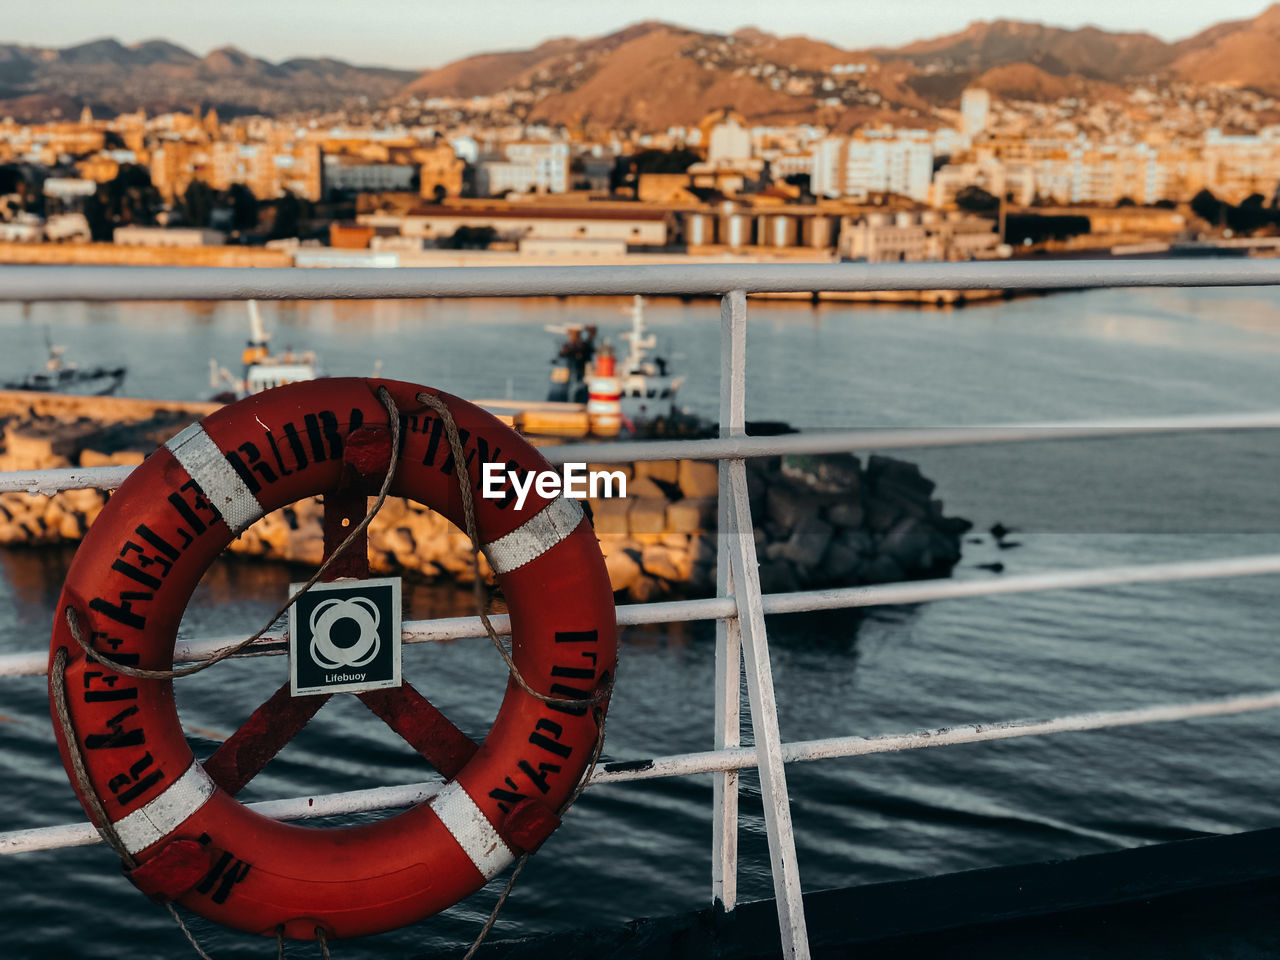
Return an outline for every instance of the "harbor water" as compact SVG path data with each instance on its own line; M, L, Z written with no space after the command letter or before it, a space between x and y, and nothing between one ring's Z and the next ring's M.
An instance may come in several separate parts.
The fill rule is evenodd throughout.
M1280 290L1158 290L1078 292L944 311L751 301L748 325L748 419L786 421L804 429L958 425L1280 409ZM899 733L940 726L1170 703L1278 688L1274 576L1006 596L770 620L769 635L784 739ZM811 890L1077 855L1187 837L1275 826L1280 773L1272 755L1280 718L1265 713L792 765L788 770L802 881ZM1054 569L1280 552L1280 439L1268 432L1054 442L1049 431L1043 443L897 453L919 463L949 510L976 523L955 576L972 580ZM426 383L471 398L543 398L554 340L543 325L594 321L606 337L626 324L624 300L564 299L263 304L273 348L314 349L332 375L380 375ZM711 777L704 776L593 788L523 873L493 935L497 939L698 909L710 900ZM208 358L234 369L248 328L243 304L0 304L0 379L17 379L44 361L44 329L84 365L128 363L125 395L188 399L208 396ZM129 886L110 851L100 845L0 859L0 957L178 957L189 950L169 916ZM624 760L712 747L714 625L699 622L624 630L618 683L609 718L606 759ZM241 796L253 800L426 780L434 773L353 697L336 697ZM0 830L83 820L55 749L43 677L0 681ZM504 666L484 640L407 647L404 675L472 737L483 737L504 689ZM206 755L288 677L284 657L227 663L177 684L180 714L198 756ZM0 551L0 653L44 649L70 549ZM251 632L280 601L297 569L225 561L199 587L182 627L188 636ZM707 417L718 410L718 307L712 302L652 301L645 317L685 382L681 402ZM333 946L336 958L418 957L470 943L495 900L501 880L439 917L381 936ZM757 777L743 774L740 885L745 900L773 895ZM405 585L406 617L470 614L470 594L449 585ZM274 944L192 919L193 930L217 960L274 956ZM998 522L1015 529L1002 549L985 530ZM313 945L291 944L287 956L318 956Z

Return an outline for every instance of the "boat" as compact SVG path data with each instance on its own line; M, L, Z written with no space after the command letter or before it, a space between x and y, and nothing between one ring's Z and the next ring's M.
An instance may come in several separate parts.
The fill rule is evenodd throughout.
M566 336L553 363L548 401L587 403L592 393L591 381L603 377L617 377L622 419L634 427L676 414L676 395L685 378L668 374L668 360L660 356L649 357L649 351L657 347L657 337L647 330L644 315L644 298L636 295L630 311L631 328L619 336L629 343L629 354L619 366L614 359L613 348L607 339L597 347L596 338L598 329L595 325L548 327L550 331Z
M657 347L657 337L647 332L643 312L643 297L636 295L631 312L632 327L620 336L629 342L630 350L621 372L622 386L620 397L622 416L636 424L674 416L677 412L676 403L677 392L684 381L684 376L673 376L668 373L668 360L661 356L648 357L648 351Z
M682 415L676 404L678 390L686 378L670 374L666 357L648 355L657 345L657 337L646 329L643 297L635 295L630 311L631 327L619 336L629 344L628 356L619 363L610 340L598 341L598 325L571 324L545 327L548 331L564 337L552 362L549 390L546 401L500 400L477 400L478 404L525 433L554 436L593 436L642 435L660 421L668 421Z
M286 351L277 355L271 355L268 348L271 335L267 332L256 300L248 300L247 304L250 323L250 336L242 355L242 370L240 378L234 377L225 367L220 367L215 359L210 358L210 387L217 391L212 399L222 402L229 402L260 393L270 388L292 383L312 380L323 376L314 351Z
M43 371L31 374L19 381L4 382L3 388L9 390L48 392L94 396L105 396L115 393L121 386L127 373L127 367L107 367L103 366L81 367L77 363L64 361L65 347L51 342L46 331L46 344L49 354Z

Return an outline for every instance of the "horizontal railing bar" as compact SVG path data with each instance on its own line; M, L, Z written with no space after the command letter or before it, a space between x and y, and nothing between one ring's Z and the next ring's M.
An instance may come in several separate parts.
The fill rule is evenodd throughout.
M443 783L427 782L249 803L245 806L264 816L283 821L303 820L408 807L434 797ZM68 824L0 833L0 856L95 844L101 840L97 830L88 822Z
M0 492L22 492L49 496L62 491L82 489L97 489L107 491L118 489L135 468L132 464L94 467L56 468L0 472Z
M697 440L626 441L603 444L568 444L540 449L553 465L568 462L621 463L643 460L687 459L712 460L769 456L944 447L1136 436L1172 433L1238 430L1267 430L1280 428L1280 410L1033 424L920 428L894 428L804 432L760 437L742 436Z
M766 595L765 612L769 614L795 613L842 608L904 605L952 599L976 598L1055 590L1086 589L1125 585L1280 574L1280 554L1260 554L1251 556L1162 563L1117 565L1073 570L1055 570L971 580L937 579Z
M820 431L756 437L736 436L699 440L626 441L596 444L566 444L539 448L550 463L587 462L604 464L673 459L709 460L788 455L1051 441L1070 439L1093 439L1189 432L1280 429L1280 410L1160 417L1108 419L1084 422L1060 422L961 427L863 429L847 431ZM109 490L118 488L134 467L130 465L0 472L0 492L25 492L50 495L59 491L90 488Z
M623 605L617 608L617 624L624 626L713 619L733 615L735 610L733 597ZM407 644L476 638L487 636L480 617L458 617L429 620L412 620L403 622L402 641ZM226 636L199 640L179 640L175 647L175 662L190 662L206 659L240 643L244 637ZM48 651L0 655L0 677L47 674ZM287 654L287 637L280 633L269 633L232 657L235 658ZM488 619L500 635L510 634L510 617L505 614L491 614Z
M0 298L13 301L57 301L383 299L439 297L523 297L579 295L719 296L736 289L750 293L777 292L984 289L1022 290L1170 286L1248 286L1280 283L1280 259L1167 258L1144 260L1024 260L898 263L754 263L587 266L384 268L339 267L326 269L167 267L83 265L13 265L0 267Z
M970 724L887 736L826 738L782 744L785 762L804 762L1016 738L1047 735L1258 712L1280 708L1280 690L1208 701L1071 715L1045 720L1022 720ZM758 763L755 747L740 747L604 765L592 778L591 786L622 782L717 772L754 767Z
M1280 574L1280 553L1164 563L1119 565L1075 570L1059 570L971 580L936 579L763 595L764 612L771 615L839 609L912 604L951 599L974 598L1063 589L1084 589L1131 584ZM733 596L617 606L617 625L624 626L729 618L737 615ZM486 634L478 616L404 622L403 642L414 643L482 637ZM0 655L0 677L46 674L47 651ZM179 641L175 649L176 663L206 659L241 641L240 637ZM266 656L286 653L284 636L270 633L236 656ZM506 635L510 630L510 618L504 614L489 617L497 632Z
M1021 720L971 724L875 737L836 737L784 743L781 750L785 763L804 762L1017 738L1250 713L1280 708L1280 690L1190 703L1075 714L1047 720ZM255 803L249 807L275 819L304 819L410 806L435 795L441 784L429 782ZM638 760L607 763L595 770L590 786L754 768L759 760L754 747L740 747ZM0 833L0 856L97 843L100 839L90 823L78 823Z

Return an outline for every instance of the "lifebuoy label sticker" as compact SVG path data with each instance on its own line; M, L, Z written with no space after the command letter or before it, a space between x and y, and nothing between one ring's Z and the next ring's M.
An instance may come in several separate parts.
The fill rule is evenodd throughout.
M398 577L318 583L294 602L289 611L290 691L292 696L375 690L401 686L401 582ZM290 589L296 593L303 585L293 584Z

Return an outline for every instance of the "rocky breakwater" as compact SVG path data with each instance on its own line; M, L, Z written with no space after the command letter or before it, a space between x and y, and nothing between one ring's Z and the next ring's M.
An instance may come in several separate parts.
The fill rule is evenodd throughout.
M762 588L770 592L946 575L960 558L961 537L970 524L944 514L941 501L933 498L934 484L908 462L874 455L864 463L851 455L748 460L747 475ZM588 501L614 590L640 602L666 596L696 596L713 594L718 549L716 464L693 461L660 461L590 469L620 470L627 476L627 497ZM13 470L137 463L196 417L191 410L147 410L132 422L104 422L73 414L45 415L29 410L0 417L0 469ZM442 517L419 504L390 498L369 527L370 564L375 573L469 582L474 577L468 537ZM46 495L24 492L0 493L0 544L36 545L79 541L103 507L107 496L93 489ZM242 556L317 566L323 553L323 500L314 497L267 515L231 544L231 552ZM482 558L482 575L492 575Z
M106 423L87 416L77 416L71 406L58 415L38 413L34 407L0 416L0 470L10 471L140 464L146 455L196 418L193 413L171 410L140 410L136 419ZM49 497L38 492L0 492L0 544L43 545L79 541L104 506L108 495L96 489L68 490ZM79 402L91 404L89 397Z
M747 462L747 479L762 590L768 592L875 583L947 575L960 558L962 536L971 526L967 520L945 516L942 502L932 497L936 485L908 461L874 455L865 463L851 455L755 459ZM592 501L595 526L614 588L642 601L671 593L690 596L713 594L718 540L716 525L717 481L715 464L690 461L638 462L630 473L627 499Z

